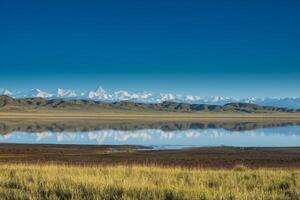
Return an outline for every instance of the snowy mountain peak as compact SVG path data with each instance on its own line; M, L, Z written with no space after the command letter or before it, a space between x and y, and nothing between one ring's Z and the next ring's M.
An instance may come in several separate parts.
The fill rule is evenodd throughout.
M168 101L176 101L176 95L169 93L165 94L161 93L160 95L159 102Z
M39 89L31 89L30 91L26 92L17 93L16 95L12 95L18 98L27 98L34 97L49 98L53 96L54 95L43 91Z
M57 96L62 96L65 92L65 90L60 88L58 88L57 91Z
M111 98L111 95L106 92L101 86L98 86L96 90L94 91L90 91L88 94L88 98L98 100L107 100Z
M95 93L100 93L98 94L102 93L106 93L106 91L100 86L99 85L95 91Z
M0 95L4 95L11 96L12 94L9 90L1 88L0 89Z
M185 98L186 100L190 102L202 100L200 99L203 99L197 96L195 96L187 95Z
M240 99L218 96L202 97L190 95L184 95L169 93L163 93L137 92L129 92L124 90L120 90L112 92L108 92L104 90L100 85L95 90L86 92L82 92L78 93L73 90L66 90L59 87L53 94L43 91L39 89L32 89L27 92L21 92L13 93L6 89L0 89L0 95L6 95L11 96L17 98L21 98L40 97L50 99L56 98L69 99L89 99L97 101L104 101L108 102L117 101L122 101L126 100L135 102L152 103L160 103L166 101L172 101L182 103L208 104L223 105L228 103L237 102L252 103L260 105L296 108L300 108L300 98L250 98Z
M73 90L67 90L59 88L58 88L56 93L56 97L63 98L73 98L77 97L77 95L75 91Z

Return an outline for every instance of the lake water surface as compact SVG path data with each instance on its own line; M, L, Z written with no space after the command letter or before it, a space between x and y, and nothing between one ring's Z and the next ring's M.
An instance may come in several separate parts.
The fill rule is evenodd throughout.
M0 121L0 143L18 143L41 144L77 144L100 145L106 144L113 145L142 145L149 146L160 149L169 148L197 147L200 146L229 146L252 147L277 147L300 146L300 123L288 122L229 122L142 122L116 122L94 121L68 121L64 122L50 121Z

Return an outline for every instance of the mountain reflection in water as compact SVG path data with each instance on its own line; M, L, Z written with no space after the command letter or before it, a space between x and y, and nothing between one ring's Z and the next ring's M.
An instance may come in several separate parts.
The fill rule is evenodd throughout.
M115 121L100 121L94 120L84 121L29 121L11 120L3 121L0 121L0 142L5 143L38 143L61 144L126 144L167 147L172 146L186 147L187 146L218 146L222 145L231 146L300 146L300 123L296 122L143 122L123 121L119 122Z

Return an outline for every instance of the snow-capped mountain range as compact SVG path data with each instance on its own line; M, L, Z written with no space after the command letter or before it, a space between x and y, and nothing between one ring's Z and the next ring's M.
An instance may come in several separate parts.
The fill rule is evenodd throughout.
M16 92L14 93L6 89L0 89L0 95L5 95L10 96L16 98L21 98L40 97L50 99L60 98L65 99L89 99L97 101L115 102L116 101L128 101L148 103L160 103L166 101L180 102L187 103L208 104L223 105L227 103L237 102L252 103L260 105L275 106L279 107L300 108L300 98L249 98L241 99L224 97L216 96L206 97L202 97L190 95L184 95L168 93L163 93L137 92L130 92L122 90L111 92L106 92L103 88L99 86L96 90L80 93L78 93L74 90L67 90L59 88L54 92L52 93L40 90L41 89L33 89L29 91L25 92Z

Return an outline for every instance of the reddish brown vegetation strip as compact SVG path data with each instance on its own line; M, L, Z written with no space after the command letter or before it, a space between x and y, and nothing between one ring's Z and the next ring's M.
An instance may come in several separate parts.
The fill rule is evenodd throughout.
M5 163L11 163L15 162L26 163L47 163L51 162L69 164L98 164L102 165L111 164L154 164L166 166L200 167L217 168L230 168L240 164L246 165L250 167L292 167L290 168L300 167L300 147L288 148L245 148L223 147L207 147L176 150L133 150L138 147L130 146L114 146L102 145L98 146L88 145L41 145L19 144L0 144L0 162Z

